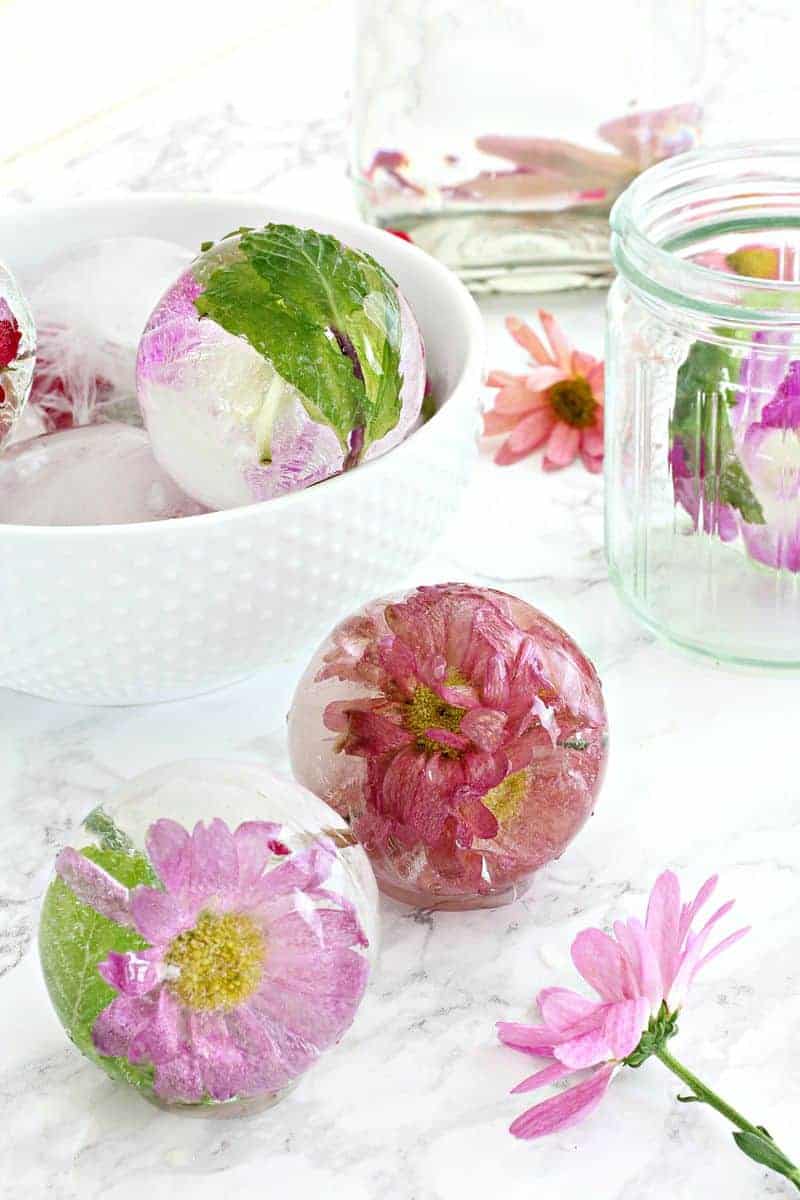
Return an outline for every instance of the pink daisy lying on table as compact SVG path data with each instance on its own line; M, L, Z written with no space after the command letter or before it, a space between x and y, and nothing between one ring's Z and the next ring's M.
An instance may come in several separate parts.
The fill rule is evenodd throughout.
M543 1023L536 1025L500 1022L497 1029L502 1043L547 1063L513 1089L514 1093L529 1092L584 1071L581 1081L530 1108L513 1122L509 1132L522 1139L533 1139L571 1127L590 1115L600 1104L614 1075L622 1066L639 1067L650 1057L656 1057L690 1089L690 1099L713 1107L738 1128L733 1136L740 1149L749 1157L791 1179L800 1190L800 1171L776 1145L763 1126L752 1124L705 1085L667 1050L667 1042L678 1033L677 1022L689 989L699 971L750 931L742 927L709 948L710 936L716 925L729 913L735 901L724 902L698 930L694 928L696 919L716 888L717 876L708 879L691 902L682 902L678 878L668 870L658 877L650 896L644 923L636 917L614 923L612 936L595 927L581 931L572 944L573 964L598 998L557 987L542 989L536 999Z
M579 454L587 470L597 474L602 468L603 455L604 363L588 354L574 349L552 314L540 310L539 315L548 345L525 323L515 317L506 318L506 326L514 339L531 354L532 364L530 371L518 375L492 370L487 379L488 386L499 389L492 408L484 414L484 434L487 438L509 433L495 457L497 465L509 465L526 457L543 445L545 449L543 464L545 470L559 469L572 463Z

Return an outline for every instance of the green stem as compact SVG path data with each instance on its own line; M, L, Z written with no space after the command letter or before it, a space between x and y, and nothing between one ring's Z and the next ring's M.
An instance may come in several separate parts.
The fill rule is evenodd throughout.
M763 1131L751 1123L739 1112L723 1100L669 1053L666 1049L662 1048L655 1053L659 1060L689 1087L693 1094L698 1100L711 1106L739 1129L763 1136Z
M751 1153L741 1145L740 1146L748 1156L777 1170L793 1183L800 1191L800 1169L796 1168L789 1159L775 1144L763 1126L753 1124L706 1085L692 1072L676 1059L663 1046L655 1052L655 1056L687 1086L696 1100L710 1106L724 1117L739 1130L746 1134L752 1135L775 1150L776 1163L772 1163ZM778 1159L784 1160L785 1166L778 1165Z

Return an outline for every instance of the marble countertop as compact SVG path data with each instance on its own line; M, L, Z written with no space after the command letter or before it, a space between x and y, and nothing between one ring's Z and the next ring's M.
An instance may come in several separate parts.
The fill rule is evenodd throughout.
M639 911L658 871L672 866L691 887L716 870L753 934L702 976L681 1022L680 1057L795 1154L800 1153L800 934L796 915L800 864L800 795L789 769L799 693L796 679L728 672L672 653L631 621L608 584L602 550L602 481L578 467L546 477L535 459L501 471L483 458L457 522L409 582L459 578L506 588L544 609L580 641L603 677L612 737L610 769L594 818L560 861L539 874L527 896L511 908L463 914L413 912L382 899L383 945L379 966L353 1031L278 1108L242 1121L193 1120L159 1112L105 1078L68 1044L48 1004L35 949L36 912L55 854L84 814L124 778L181 757L238 755L287 769L284 719L302 659L210 696L162 707L75 709L0 690L0 1196L168 1200L261 1192L293 1200L480 1200L484 1197L615 1200L750 1200L791 1194L789 1186L737 1154L725 1123L709 1110L675 1103L677 1084L656 1061L621 1074L595 1117L574 1130L533 1145L513 1140L506 1129L527 1101L507 1093L528 1071L526 1060L496 1043L494 1021L530 1019L534 993L543 986L575 983L568 947L578 929ZM205 102L208 65L3 163L5 196L11 203L117 189L248 191L301 204L322 188L331 209L346 215L354 206L343 166L346 149L346 100L338 84L324 108L305 98L288 124L272 107L286 80L262 77L259 121L251 71L258 48L244 45L226 57L227 99ZM602 297L571 295L550 300L580 346L601 352ZM512 365L516 351L501 329L508 300L484 300L492 365ZM285 45L302 38L302 22L286 20ZM524 317L535 313L535 300L520 297L513 306ZM336 15L302 0L319 10L333 37Z

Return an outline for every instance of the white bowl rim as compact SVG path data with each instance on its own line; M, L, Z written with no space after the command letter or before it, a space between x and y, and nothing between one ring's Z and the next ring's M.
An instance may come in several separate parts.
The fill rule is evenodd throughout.
M366 470L376 471L388 458L398 464L398 455L410 453L410 448L438 432L440 414L473 376L477 385L482 381L485 353L485 330L480 310L465 286L451 270L414 244L358 219L331 217L318 211L271 203L252 193L232 194L148 191L132 194L118 193L56 205L35 203L0 205L0 214L11 217L31 213L45 221L48 214L61 216L95 210L145 208L155 204L175 208L223 205L255 206L263 209L265 222L272 220L316 229L317 223L342 230L338 236L345 242L348 231L366 231L380 243L392 246L395 253L414 259L423 272L436 278L449 291L454 314L458 314L466 330L468 347L464 366L451 386L448 398L428 421L391 450L349 472L333 476L315 485L263 501L228 509L150 522L61 526L0 523L0 535L4 538L50 538L67 541L70 537L129 536L153 536L159 531L173 533L202 521L209 527L212 520L219 524L243 519L267 507L270 513L284 511L291 505L301 503L304 496L321 488L343 487Z

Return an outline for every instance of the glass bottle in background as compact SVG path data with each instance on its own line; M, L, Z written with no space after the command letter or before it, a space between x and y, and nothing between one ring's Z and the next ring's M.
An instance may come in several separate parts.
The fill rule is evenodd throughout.
M359 0L355 101L355 144L353 173L363 215L376 224L402 230L457 271L474 291L532 291L607 283L610 273L607 218L611 204L638 172L658 160L692 148L698 141L702 115L698 92L704 57L704 0L618 0L613 6L570 0L549 4L518 0Z

